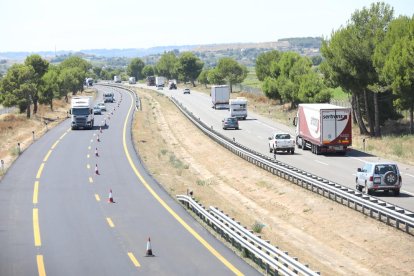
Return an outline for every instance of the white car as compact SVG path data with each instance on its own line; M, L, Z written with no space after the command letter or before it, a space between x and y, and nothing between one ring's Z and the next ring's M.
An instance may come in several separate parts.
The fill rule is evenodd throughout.
M101 110L103 111L107 111L105 103L101 102L102 103L98 103L97 106L100 107Z
M397 164L393 163L374 163L370 162L365 164L363 168L358 168L356 178L356 189L360 191L364 191L365 193L370 194L375 191L380 190L385 191L383 192L393 191L397 197L400 193L400 189L402 185L402 179Z
M272 153L276 154L277 151L281 151L289 153L294 154L295 148L295 141L291 136L289 133L275 133L270 137L268 138L269 142L269 152Z

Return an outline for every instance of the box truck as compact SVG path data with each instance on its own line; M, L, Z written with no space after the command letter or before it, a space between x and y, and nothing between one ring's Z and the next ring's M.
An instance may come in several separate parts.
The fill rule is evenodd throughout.
M352 130L351 109L328 104L299 104L297 115L292 122L296 127L296 143L300 149L310 149L314 154L318 154L330 152L345 154L348 147L352 145Z
M117 83L121 83L122 81L121 76L114 76L114 82Z
M146 79L147 86L155 86L155 76L148 76Z
M229 86L225 85L221 85L219 86L212 86L211 88L211 92L212 106L214 109L219 108L229 108L230 91Z
M128 81L130 85L131 84L136 84L136 78L134 77L129 77Z
M165 83L165 78L161 76L157 76L155 79L155 83L156 87L164 87Z
M94 125L93 98L88 96L86 97L73 97L71 100L71 108L69 112L71 115L71 129L77 129L81 128L86 129L92 129Z
M229 107L230 117L236 117L236 118L245 120L247 117L247 99L246 99L242 97L237 97L239 98L229 100Z

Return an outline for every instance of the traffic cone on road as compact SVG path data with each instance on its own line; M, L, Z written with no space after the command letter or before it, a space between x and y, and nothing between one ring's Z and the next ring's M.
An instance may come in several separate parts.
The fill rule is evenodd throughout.
M108 199L108 203L115 203L113 199L112 190L113 189L110 189Z
M102 133L102 127L100 125L100 133Z
M99 172L97 164L95 166L95 174L98 175L99 175Z
M150 257L154 256L152 252L151 245L150 237L149 237L147 242L147 246L146 253L145 257Z
M96 147L95 152L95 156L98 157L99 157L98 150Z
M97 136L97 142L100 142L99 133Z

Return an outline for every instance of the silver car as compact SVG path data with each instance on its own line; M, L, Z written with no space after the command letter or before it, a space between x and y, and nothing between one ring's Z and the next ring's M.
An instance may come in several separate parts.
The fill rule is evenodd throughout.
M368 194L371 194L375 191L381 190L385 192L392 191L394 192L394 195L398 196L402 185L402 180L400 172L396 163L372 163L370 162L365 164L363 168L358 168L356 176L356 190L363 191Z

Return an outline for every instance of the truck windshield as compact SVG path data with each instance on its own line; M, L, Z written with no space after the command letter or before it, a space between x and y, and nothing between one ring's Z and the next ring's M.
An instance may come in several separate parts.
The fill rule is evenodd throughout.
M82 115L86 116L89 115L89 109L87 108L73 108L72 110L72 114L77 116Z

